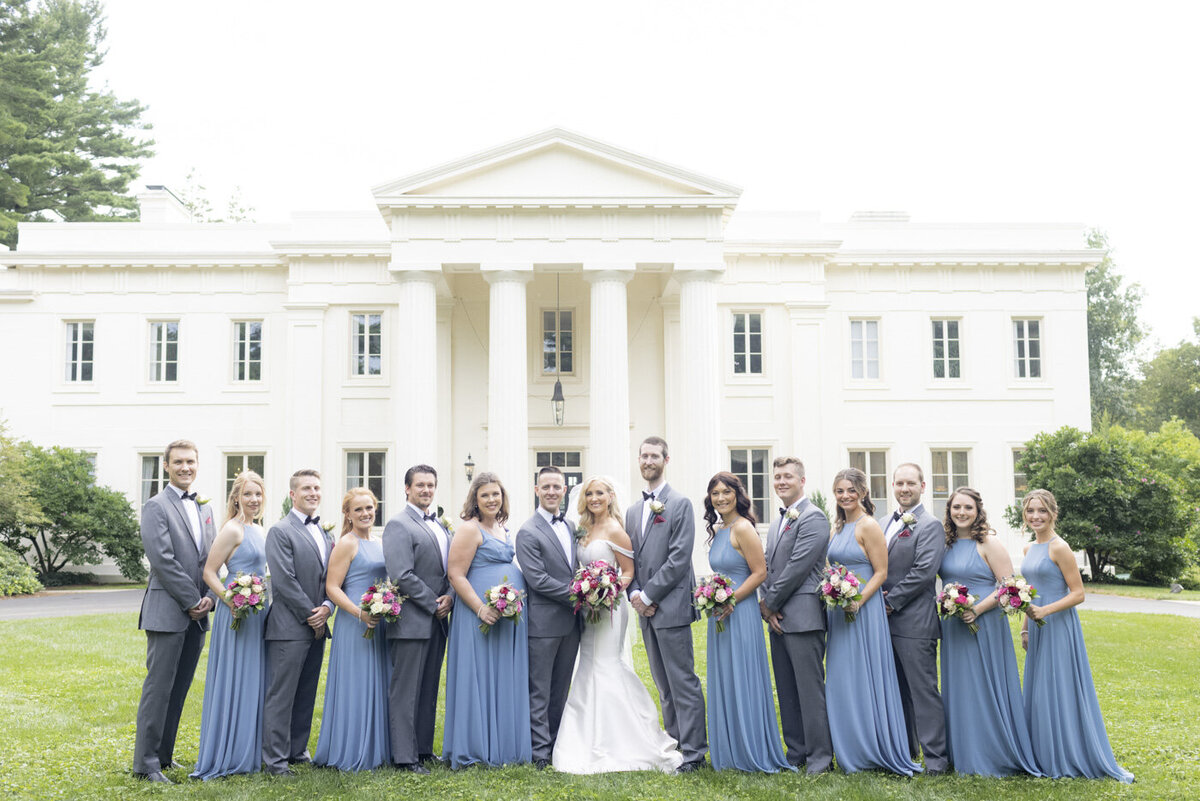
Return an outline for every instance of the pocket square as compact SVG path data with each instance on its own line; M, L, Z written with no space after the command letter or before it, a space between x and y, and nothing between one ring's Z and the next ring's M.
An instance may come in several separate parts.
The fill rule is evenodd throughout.
M896 536L903 538L912 536L912 530L907 527L903 528Z
M653 521L653 522L658 523L662 523L666 522L664 517L660 515L655 515Z

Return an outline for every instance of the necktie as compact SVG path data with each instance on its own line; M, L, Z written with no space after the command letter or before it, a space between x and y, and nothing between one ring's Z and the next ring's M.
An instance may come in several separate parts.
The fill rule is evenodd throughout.
M561 523L565 521L565 513L560 513L562 514L552 516L551 520L551 524L556 523Z
M195 492L189 493L185 491L181 495L181 499L186 500L191 500L195 501L197 497L197 493Z
M653 492L642 491L643 500L648 502L654 500L655 496Z
M320 520L320 515L316 516L306 516L305 521L305 525L312 524L319 524Z
M436 521L437 519L436 515L432 513L425 513L422 518L426 521Z

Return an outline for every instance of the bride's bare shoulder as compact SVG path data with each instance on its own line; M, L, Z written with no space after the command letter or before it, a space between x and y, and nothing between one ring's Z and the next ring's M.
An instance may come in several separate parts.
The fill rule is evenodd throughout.
M621 523L613 518L610 518L603 522L602 532L605 539L623 548L627 549L631 549L631 541L629 537Z

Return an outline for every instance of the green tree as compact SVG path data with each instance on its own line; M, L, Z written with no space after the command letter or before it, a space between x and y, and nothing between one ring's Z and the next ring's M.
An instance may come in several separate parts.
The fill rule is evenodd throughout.
M136 200L126 194L144 159L152 154L152 140L138 137L151 127L140 119L146 108L135 100L122 100L105 87L97 91L89 86L90 73L103 62L106 32L99 0L0 0L0 133L0 244L15 246L19 221L57 219L76 221L137 218Z
M1144 291L1137 283L1122 287L1123 278L1112 260L1107 235L1094 229L1088 234L1088 247L1105 250L1104 260L1086 273L1089 370L1093 426L1098 426L1106 418L1112 421L1126 423L1133 418L1133 392L1136 386L1137 349L1147 333L1137 317Z
M0 529L26 525L35 525L46 521L40 508L32 496L31 485L25 473L26 464L24 451L18 442L7 436L5 423L0 420Z
M113 559L124 577L139 581L147 575L141 559L143 551L136 515L124 495L112 489L96 485L89 460L82 452L60 447L42 448L23 442L24 473L31 489L31 496L40 508L43 517L39 522L0 526L0 542L25 556L42 576L53 574L68 565L98 564L106 556Z
M1156 438L1132 433L1117 425L1106 425L1090 434L1068 426L1051 433L1043 432L1028 442L1019 467L1028 476L1029 486L1047 489L1055 495L1060 510L1056 531L1073 549L1085 551L1092 577L1102 579L1108 567L1127 569L1144 581L1162 581L1179 575L1194 553L1189 528L1192 522L1188 500L1179 483L1157 466L1152 452ZM1008 508L1008 521L1015 526L1021 523L1019 503Z
M1200 318L1193 318L1193 326L1197 341L1181 341L1178 346L1162 350L1143 365L1144 379L1139 386L1136 395L1137 418L1142 427L1152 430L1174 417L1180 418L1194 434L1200 435Z

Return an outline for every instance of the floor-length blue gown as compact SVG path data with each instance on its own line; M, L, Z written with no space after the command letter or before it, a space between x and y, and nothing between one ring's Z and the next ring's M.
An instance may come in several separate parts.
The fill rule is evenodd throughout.
M1114 778L1125 783L1134 781L1133 775L1118 765L1111 748L1096 694L1077 609L1073 607L1046 616L1044 627L1029 621L1029 645L1025 661L1024 705L1030 725L1034 754L1043 773L1052 777ZM1033 543L1022 562L1021 572L1026 581L1038 590L1036 605L1045 606L1062 598L1069 592L1065 578L1048 553L1049 543Z
M1022 699L1020 680L1008 618L997 606L976 617L979 633L973 634L958 616L942 621L941 667L942 693L947 723L947 740L954 770L959 773L999 777L1023 773L1039 776ZM979 553L974 539L958 539L944 554L939 571L942 581L963 584L979 601L995 591L996 578Z
M231 629L232 613L224 601L218 601L212 625L201 720L199 751L192 777L205 780L233 774L258 772L261 766L262 710L265 688L265 643L263 637L267 610L243 618L237 631ZM240 573L266 576L265 539L261 526L246 523L242 541L227 561L227 583Z
M709 749L713 769L774 773L781 769L796 769L788 764L782 749L765 644L762 619L753 596L737 604L725 622L724 631L718 633L715 618L709 618L707 646L707 682ZM748 563L732 546L729 527L716 531L709 555L712 571L729 576L736 590L750 575Z
M390 761L390 734L388 712L388 692L391 670L384 622L378 623L371 639L365 638L366 624L339 609L333 628L334 636L329 660L320 733L314 759L315 764L351 771L369 770ZM368 587L385 578L387 574L380 541L360 540L341 587L352 602L358 603Z
M826 700L832 741L837 764L847 773L878 768L909 776L922 770L910 757L905 722L889 630L881 594L878 590L860 608L854 621L848 622L842 609L829 610L826 663ZM827 558L831 565L842 565L854 573L864 587L873 575L871 564L855 537L856 522L846 524L830 541Z
M456 600L451 620L448 647L443 755L453 769L477 763L496 765L531 762L532 754L529 715L527 630L524 614L518 624L502 617L486 635L479 630L480 620L460 597ZM514 562L515 550L510 543L482 531L482 541L473 558L466 577L481 601L489 588L503 583L525 590L523 576Z

